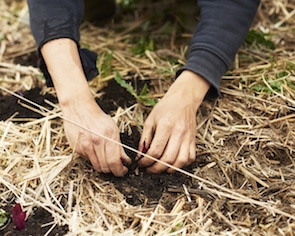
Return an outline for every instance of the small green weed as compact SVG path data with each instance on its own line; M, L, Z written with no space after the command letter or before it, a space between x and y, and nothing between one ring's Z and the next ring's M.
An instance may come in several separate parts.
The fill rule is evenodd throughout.
M131 95L135 97L138 102L146 106L150 106L152 107L156 105L157 101L157 99L153 98L149 93L147 84L144 84L144 86L142 90L141 90L139 94L138 95L136 91L132 86L132 85L126 82L118 72L114 78L117 83L122 87L126 89Z
M262 33L264 32L257 31L253 29L250 29L245 39L245 43L251 45L255 44L263 46L266 48L270 49L274 49L275 47L275 43L269 39L266 39L266 36L270 36L267 34Z
M2 209L0 209L0 227L4 226L8 220L8 213L6 212Z
M184 224L183 222L179 222L169 233L171 234L174 233L182 228Z
M295 63L294 62L288 61L286 65L286 70L295 70Z
M5 35L2 33L0 33L0 41L3 41L5 39Z
M282 93L282 90L285 85L293 90L295 90L295 86L293 82L288 79L288 77L289 73L286 71L280 71L275 75L275 79L272 79L266 76L265 79L265 81L268 85L260 83L256 84L251 87L254 91L259 92L264 92L270 94L274 91L278 93Z
M144 55L144 54L146 50L153 51L155 50L155 45L154 40L147 37L141 37L135 45L135 46L131 48L132 53L136 55Z
M101 55L100 60L101 64L99 70L100 74L102 77L110 75L112 71L113 52L109 53L111 52L106 52Z

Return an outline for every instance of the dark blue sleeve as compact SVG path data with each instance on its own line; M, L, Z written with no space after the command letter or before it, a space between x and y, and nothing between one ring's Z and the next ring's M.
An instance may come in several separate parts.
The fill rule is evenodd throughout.
M84 0L27 0L30 16L30 26L37 45L40 58L39 63L40 68L45 76L47 85L52 86L50 74L47 69L46 64L40 52L40 48L47 42L54 39L63 38L70 38L76 42L79 52L84 72L87 79L89 80L95 77L98 73L96 66L97 54L86 49L81 49L79 45L80 38L80 34L79 30L84 12Z
M204 77L212 85L206 97L215 97L219 95L219 87L222 75L228 70L239 48L247 34L257 10L260 2L259 0L197 0L200 8L200 21L193 36L190 47L188 58L186 65L177 72L177 76L184 70L190 70Z

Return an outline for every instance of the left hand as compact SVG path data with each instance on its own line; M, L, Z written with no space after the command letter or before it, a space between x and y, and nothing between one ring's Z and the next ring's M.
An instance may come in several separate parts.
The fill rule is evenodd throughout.
M145 122L143 131L139 145L139 151L143 151L144 143L147 150L147 154L173 166L179 168L181 168L190 164L195 160L196 150L195 142L196 122L196 112L203 100L210 86L210 84L202 77L190 71L185 70L181 73L165 95L154 108ZM154 161L147 157L143 157L138 162L139 166L143 167L147 167L147 171L151 173L159 173L165 171L171 173L175 171L174 169L160 163Z

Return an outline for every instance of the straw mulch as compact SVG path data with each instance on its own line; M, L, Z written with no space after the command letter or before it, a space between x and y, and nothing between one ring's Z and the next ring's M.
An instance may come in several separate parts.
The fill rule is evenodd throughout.
M197 155L196 164L192 174L187 173L198 188L192 188L184 185L175 199L172 209L167 209L159 203L155 206L133 206L127 203L125 197L109 182L104 181L69 148L64 135L59 106L52 104L51 111L34 108L45 117L38 119L29 119L19 124L13 117L0 123L0 201L2 206L14 201L20 203L30 217L35 206L43 208L53 216L52 228L56 225L69 225L69 235L295 235L295 163L293 158L295 154L295 51L294 35L295 23L295 2L280 0L263 0L252 29L263 31L275 44L275 48L271 50L256 42L242 46L231 69L224 77L221 87L222 96L217 100L204 102L196 116L198 125L196 135ZM115 71L119 71L123 76L134 75L142 79L153 79L155 97L161 97L167 88L175 72L185 61L186 45L178 46L172 36L166 47L160 47L154 51L146 51L142 56L135 56L131 51L132 30L140 25L127 24L124 32L116 33L112 30L85 24L82 28L82 44L89 46L100 54L99 68L110 62L113 69L90 83L91 88L95 91L104 86L105 82L113 78ZM43 86L45 91L55 94L54 90L45 88L40 71L33 66L23 66L13 63L14 58L35 51L35 44L29 29L21 23L26 2L18 1L9 4L1 0L0 5L0 86L12 92L27 90L36 86ZM142 119L145 115L145 108L139 105L128 108L120 108L115 119L122 130L128 130L129 122L142 123ZM172 64L167 58L177 58L178 64ZM107 57L112 53L112 61ZM8 94L3 89L1 94Z

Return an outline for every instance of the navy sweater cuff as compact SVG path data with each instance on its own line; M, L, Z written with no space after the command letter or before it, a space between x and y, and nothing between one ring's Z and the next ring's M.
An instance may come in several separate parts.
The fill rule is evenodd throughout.
M187 63L181 69L177 71L176 76L177 77L185 70L189 70L201 76L207 80L211 85L211 86L206 96L206 99L218 97L220 95L219 91L220 79L215 79L221 77L225 73L227 69L227 65L223 61L223 60L216 55L214 53L204 49L194 49L190 54L194 56L189 56Z

